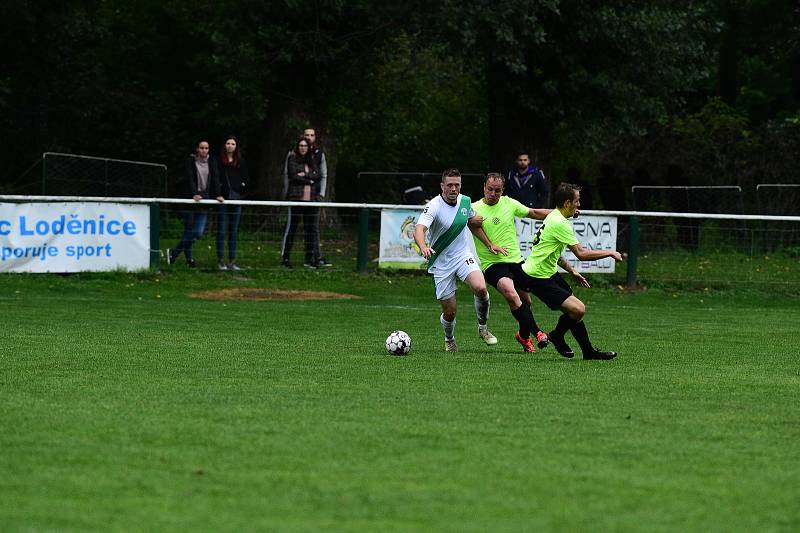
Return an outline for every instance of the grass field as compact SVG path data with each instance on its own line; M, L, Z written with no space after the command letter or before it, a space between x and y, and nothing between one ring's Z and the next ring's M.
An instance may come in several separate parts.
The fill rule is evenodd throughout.
M786 295L705 291L620 293L606 288L579 291L588 307L587 323L597 345L621 353L611 362L563 360L551 349L524 355L513 340L513 319L496 292L490 323L501 344L488 348L476 338L470 294L460 292L459 353L445 355L431 283L424 276L270 271L236 275L183 271L138 275L8 276L0 277L0 392L0 530L295 530L510 531L514 530L793 531L800 529L800 364L797 353L800 299ZM290 288L339 291L363 298L333 301L210 301L188 297L193 291L232 287ZM409 331L415 344L409 357L388 357L383 347L384 336L397 327ZM552 326L556 315L535 306L541 325Z

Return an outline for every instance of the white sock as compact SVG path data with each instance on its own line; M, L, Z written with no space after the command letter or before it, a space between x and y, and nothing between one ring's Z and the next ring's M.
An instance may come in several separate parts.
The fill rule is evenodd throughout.
M455 317L452 322L446 321L442 313L440 316L440 322L444 331L446 341L447 340L452 340L454 337L454 333L456 322Z
M486 326L488 319L488 315L490 304L490 299L487 293L485 300L480 299L477 295L474 296L474 300L477 317L479 326Z

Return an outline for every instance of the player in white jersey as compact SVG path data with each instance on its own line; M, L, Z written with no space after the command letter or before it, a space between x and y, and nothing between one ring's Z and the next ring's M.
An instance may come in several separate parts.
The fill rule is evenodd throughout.
M443 172L441 185L442 193L427 204L415 227L414 238L422 256L428 260L428 272L433 275L437 296L442 308L440 320L445 336L445 351L452 352L458 351L454 335L456 316L456 276L472 289L478 321L478 335L489 345L498 343L496 337L490 333L487 326L489 305L489 296L483 275L470 247L470 235L466 232L467 227L493 253L507 254L505 249L495 246L488 238L479 223L475 222L470 198L461 194L461 173L456 169L449 169ZM426 245L425 232L429 231L431 246Z

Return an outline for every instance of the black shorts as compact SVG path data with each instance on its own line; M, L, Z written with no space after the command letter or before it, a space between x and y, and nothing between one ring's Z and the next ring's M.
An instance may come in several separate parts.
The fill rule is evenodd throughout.
M521 271L521 263L496 263L487 268L484 275L486 281L497 290L497 284L502 277L507 277L513 280L519 275L518 272Z
M573 294L571 287L562 277L558 272L549 278L535 278L527 275L520 267L514 279L516 287L528 291L534 295L552 310L558 310L566 299Z

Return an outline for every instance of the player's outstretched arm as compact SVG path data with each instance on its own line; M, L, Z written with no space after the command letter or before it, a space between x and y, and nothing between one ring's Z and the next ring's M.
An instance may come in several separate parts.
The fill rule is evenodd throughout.
M431 255L436 252L432 248L428 247L425 241L425 232L427 231L427 227L421 224L417 223L415 226L414 235L414 239L419 249L421 254L425 259L429 259Z
M539 220L544 220L548 214L549 215L552 210L551 209L533 208L529 208L528 212L527 217L528 218Z
M611 257L618 262L622 261L622 256L618 251L612 250L592 250L583 248L579 243L568 247L579 260L584 261L603 259L607 257Z

